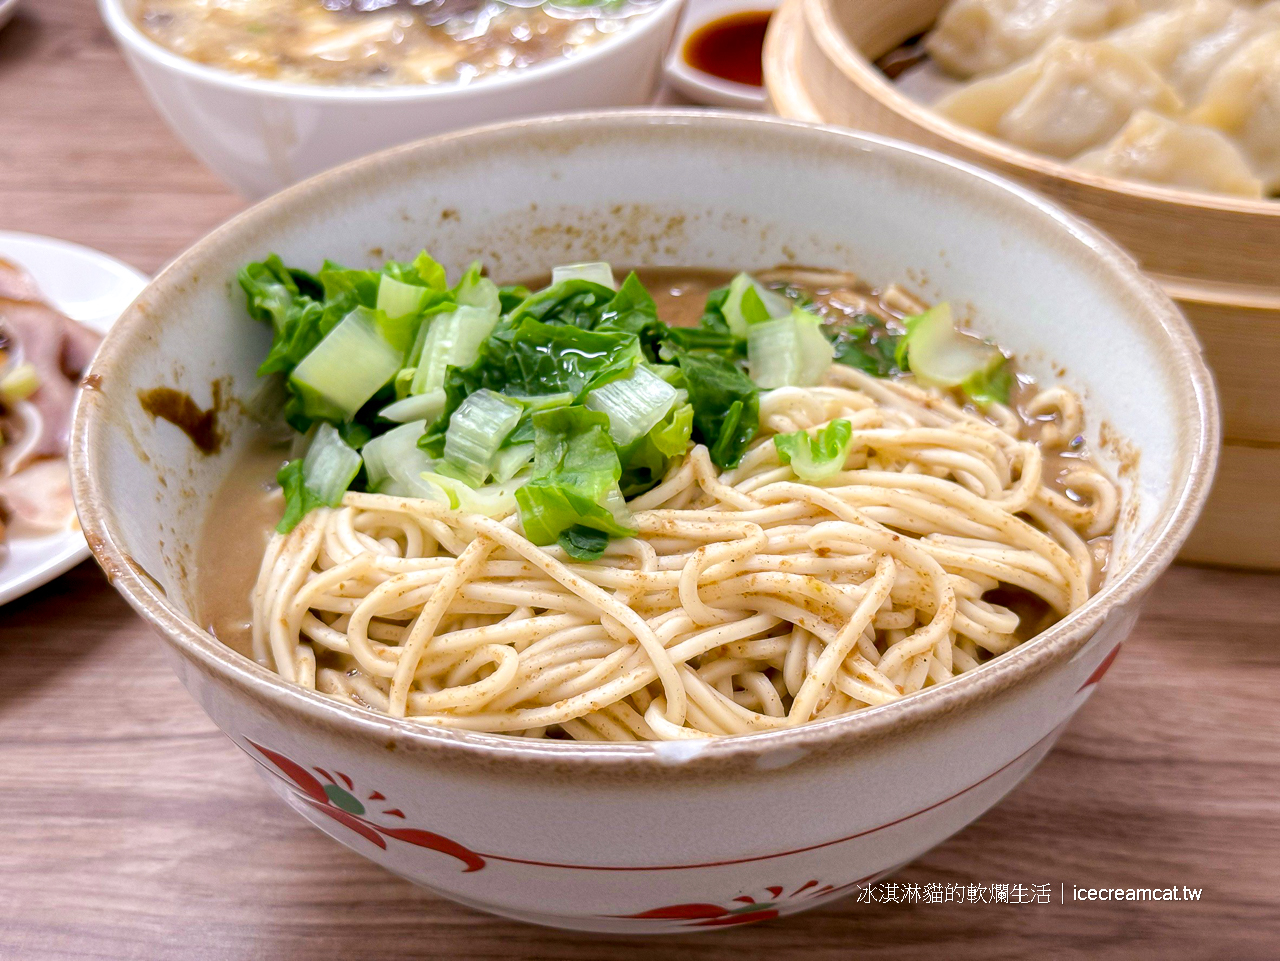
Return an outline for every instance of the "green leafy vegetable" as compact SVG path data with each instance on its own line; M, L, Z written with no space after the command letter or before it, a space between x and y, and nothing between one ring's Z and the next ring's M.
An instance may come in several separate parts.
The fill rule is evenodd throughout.
M788 316L751 323L747 335L749 367L752 379L760 388L771 389L787 386L812 386L820 382L830 366L835 351L821 330L819 317L797 307Z
M997 375L1007 360L997 347L957 330L948 303L940 303L921 314L906 320L907 332L900 345L895 358L901 368L908 369L924 384L945 388L959 388L966 391L973 400L981 402L965 385L970 386L989 402L1000 395L1007 399L1010 381Z
M757 434L759 426L758 388L745 373L729 360L716 354L685 351L678 354L679 365L685 377L690 403L693 409L693 434L698 441L707 445L712 461L723 470L736 467L747 447Z
M274 372L288 373L323 337L337 320L327 326L324 305L315 296L323 297L322 289L314 277L304 272L285 267L278 256L272 254L264 262L247 264L238 274L238 282L246 293L248 313L256 320L271 324L274 335L272 347L257 371L261 377Z
M494 471L499 448L517 424L523 412L523 405L493 390L482 389L469 395L456 410L447 429L443 451L445 459L474 484L483 484Z
M585 407L605 413L609 419L611 437L620 446L625 446L647 433L661 421L676 403L678 391L646 366L636 365L627 377L611 381L589 392L585 399Z
M278 472L277 479L283 490L286 502L285 514L277 528L282 533L287 533L312 509L322 506L337 507L360 470L362 462L361 456L342 438L338 430L327 423L319 428L305 457L291 461Z
M566 280L581 279L590 281L612 289L616 288L612 267L609 263L597 261L557 266L552 270L552 286Z
M1014 378L1006 361L1002 358L1001 362L991 369L975 373L961 383L960 388L971 400L981 407L991 403L1009 404Z
M383 338L376 324L373 311L365 307L356 307L315 346L295 367L290 377L290 385L302 400L301 413L314 418L340 421L352 419L360 408L394 377L402 362L402 353Z
M834 360L839 363L859 369L873 376L884 378L892 376L901 372L895 356L903 337L890 331L875 317L867 315L859 318L858 322L838 329L833 340Z
M383 271L386 275L404 283L425 287L433 291L442 292L448 287L444 268L423 250L411 263L388 262Z
M811 434L805 431L776 435L772 438L782 464L790 464L795 474L804 481L815 481L831 476L843 469L852 445L852 426L848 420L838 419L828 423Z
M662 479L671 463L672 459L683 455L690 446L693 418L693 407L687 403L673 409L651 430L620 453L623 465L620 487L625 497L633 497L650 489Z
M539 412L532 417L535 434L535 461L531 479L515 493L525 534L536 545L556 544L563 533L574 527L585 527L609 536L629 536L635 533L618 484L621 468L617 451L608 434L608 417L581 407L568 407Z
M654 488L696 441L706 445L717 469L735 468L760 430L759 390L819 383L833 359L883 378L910 369L920 382L964 391L977 405L1008 401L1014 377L998 349L954 328L946 304L906 321L907 332L899 335L870 315L842 328L823 326L799 289L774 290L745 273L709 294L697 328L672 328L659 319L656 303L634 272L616 287L611 265L601 262L558 267L545 290L497 286L475 262L450 286L443 266L424 251L410 262L387 262L381 270L361 270L326 261L315 274L285 266L276 255L245 266L238 275L250 316L272 327L272 346L260 369L266 379L253 416L273 422L281 408L289 425L313 437L306 456L292 461L278 473L287 507L279 529L286 532L314 507L338 504L348 488L438 500L462 511L501 517L518 512L526 534L537 544L558 544L577 561L599 558L612 538L634 533L626 499ZM852 444L850 422L839 419L815 431L774 437L779 458L803 480L818 481L843 469Z
M766 287L746 273L740 273L731 281L725 298L719 309L727 324L729 330L737 336L745 338L750 325L788 316L792 309L792 303L787 297Z
M541 291L529 295L510 315L510 323L514 325L528 318L550 324L570 326L592 331L600 321L605 308L615 297L614 289L586 279L572 278L555 284Z
M558 538L559 545L574 559L583 562L594 561L604 554L609 542L609 536L600 531L579 524L562 531Z
M449 419L465 397L481 389L527 397L569 393L575 400L593 387L630 370L642 355L636 335L624 332L590 331L571 326L546 324L526 317L518 326L500 328L481 346L476 361L468 367L450 369L445 382L446 401L445 410L423 440L423 447L434 456L440 456ZM510 440L517 443L528 435L517 431Z

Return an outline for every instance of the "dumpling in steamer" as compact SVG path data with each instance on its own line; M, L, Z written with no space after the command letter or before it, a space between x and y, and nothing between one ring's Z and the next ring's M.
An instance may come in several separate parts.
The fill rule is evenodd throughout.
M1107 41L1152 65L1189 103L1197 100L1213 71L1238 48L1259 34L1280 25L1275 13L1262 14L1225 0L1194 0L1168 10L1151 14L1107 37Z
M1004 73L975 81L938 101L937 110L951 119L1024 148L1057 158L1068 159L1115 136L1136 109L1146 108L1165 113L1180 113L1183 104L1175 92L1148 64L1106 42L1058 38L1050 42L1035 58Z
M1136 113L1119 133L1107 144L1076 159L1072 165L1088 171L1164 185L1258 198L1262 196L1262 185L1236 147L1220 132L1208 127L1162 116L1145 109Z
M960 78L1000 70L1033 54L1055 36L1094 38L1137 17L1145 6L1137 0L954 0L946 8L926 40L926 49L941 68Z
M1235 140L1259 177L1268 193L1280 192L1280 30L1275 30L1256 38L1233 54L1211 77L1200 103L1189 115L1190 120L1217 128Z

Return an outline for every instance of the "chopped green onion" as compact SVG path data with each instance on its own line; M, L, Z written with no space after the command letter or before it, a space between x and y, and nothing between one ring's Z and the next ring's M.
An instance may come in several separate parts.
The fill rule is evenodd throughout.
M739 337L747 337L749 325L785 317L792 311L792 302L785 296L765 287L748 274L740 273L731 280L721 311L732 333Z
M627 377L610 382L590 392L583 403L587 408L605 413L609 419L609 432L616 444L625 446L647 433L661 421L676 403L679 392L659 376L643 365L637 365Z
M899 349L899 365L904 360L913 375L924 384L944 388L962 387L966 382L976 384L995 372L1004 364L1005 359L999 348L956 330L949 304L944 302L906 321L907 332Z
M5 404L10 406L28 398L40 387L39 377L35 367L29 362L23 362L16 365L6 372L0 379L0 399Z
M797 307L784 318L753 324L748 329L748 360L752 379L764 390L787 386L811 386L820 382L830 367L835 351L822 332L819 317Z
M341 419L351 419L362 406L395 375L401 364L402 352L386 341L378 332L372 311L358 306L336 326L304 357L291 374L290 382L305 396L322 401L323 414L335 413Z
M444 459L477 484L482 484L493 473L499 448L518 422L523 412L523 406L499 393L483 388L468 396L452 415L445 436Z
M378 411L378 416L387 420L403 423L421 419L433 422L443 410L446 402L446 393L442 389L407 397L396 401Z
M807 481L817 481L836 474L843 469L852 446L852 425L847 419L837 419L811 433L804 431L775 435L773 441L781 463L790 465L797 477Z
M552 273L552 286L567 280L579 279L589 281L616 290L617 286L611 265L606 262L587 262L554 267Z
M498 320L497 311L482 307L460 306L452 312L438 316L431 323L410 389L412 395L443 388L447 369L451 367L466 367L475 362L480 346L492 331Z
M422 310L428 296L431 292L428 288L400 281L384 273L379 280L376 309L384 313L393 320L413 315Z

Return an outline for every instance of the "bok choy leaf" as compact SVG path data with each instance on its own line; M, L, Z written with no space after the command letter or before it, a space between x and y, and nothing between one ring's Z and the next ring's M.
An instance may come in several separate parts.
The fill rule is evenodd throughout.
M534 544L545 545L559 542L569 553L582 548L581 536L566 533L581 526L608 536L626 537L635 533L618 484L622 472L617 451L608 434L608 417L580 406L541 411L532 418L535 431L535 461L531 479L515 493L525 534Z
M775 435L773 441L781 463L790 465L796 476L805 481L816 481L834 475L843 469L852 445L852 425L847 419L836 419L810 433L804 431Z

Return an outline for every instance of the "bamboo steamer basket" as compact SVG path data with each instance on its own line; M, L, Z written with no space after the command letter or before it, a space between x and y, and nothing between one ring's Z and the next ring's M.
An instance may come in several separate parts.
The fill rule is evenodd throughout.
M897 90L873 61L931 27L948 0L786 0L773 18L765 48L765 79L771 107L782 116L855 128L920 144L992 170L1034 188L1094 223L1124 245L1180 306L1196 328L1217 379L1223 407L1225 445L1214 490L1200 522L1180 556L1185 560L1259 568L1280 568L1280 201L1242 199L1144 184L1079 171L953 123Z

